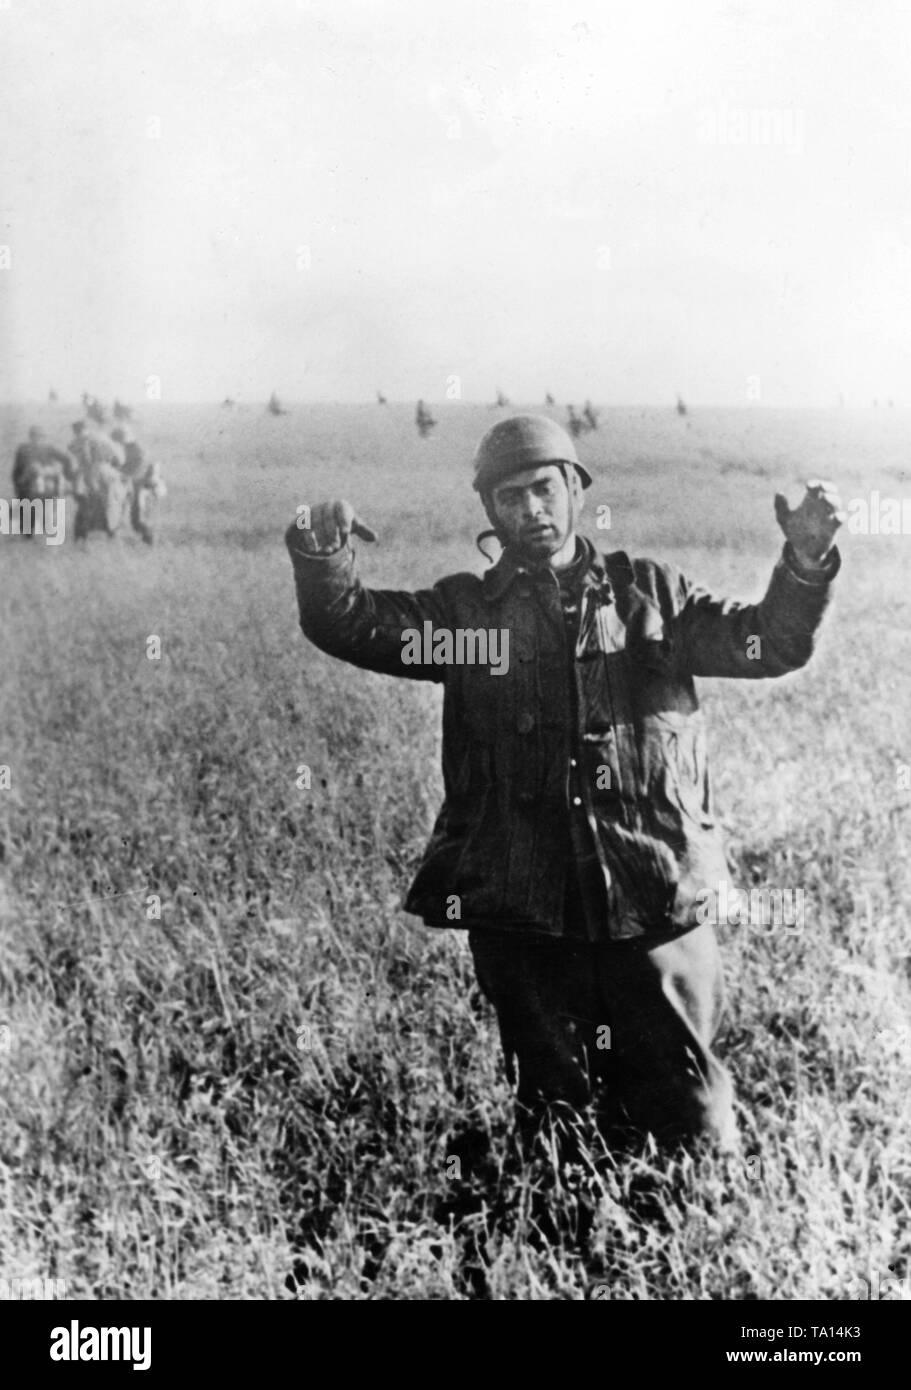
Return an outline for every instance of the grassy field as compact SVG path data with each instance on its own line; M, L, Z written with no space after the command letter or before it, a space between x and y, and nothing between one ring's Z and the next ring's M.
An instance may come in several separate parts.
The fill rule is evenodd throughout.
M360 555L367 582L406 587L484 563L472 543L485 521L469 484L471 449L496 412L456 404L439 408L436 437L419 442L407 407L301 407L276 420L250 408L147 406L139 425L169 484L151 551L132 536L52 547L0 535L3 712L0 751L12 785L0 793L3 886L0 913L0 1276L64 1278L70 1298L555 1299L776 1299L857 1297L860 1275L911 1277L909 806L896 765L911 763L911 537L846 536L838 597L810 668L776 683L703 682L717 799L738 881L805 889L805 931L723 930L731 1006L718 1049L735 1075L745 1139L743 1162L635 1156L571 1183L541 1155L522 1171L510 1154L511 1106L492 1013L476 988L463 934L429 931L399 908L440 798L438 691L348 669L309 647L300 633L282 532L298 504L347 495L381 537ZM759 597L779 547L771 497L814 474L836 478L844 495L910 495L911 415L899 411L755 412L610 411L583 451L598 477L591 499L612 506L611 547L673 561L720 592ZM62 439L75 408L7 409L0 418L4 457L34 419ZM299 764L313 769L310 790L297 787Z

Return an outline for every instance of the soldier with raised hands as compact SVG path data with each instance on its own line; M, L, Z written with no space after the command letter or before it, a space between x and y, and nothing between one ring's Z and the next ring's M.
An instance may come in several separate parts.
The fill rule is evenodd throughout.
M474 460L474 485L503 554L483 576L458 572L414 593L366 588L360 580L351 538L376 539L347 500L313 507L309 527L293 524L287 532L302 630L324 652L375 672L440 682L444 691L442 763L445 798L404 907L431 926L467 928L479 985L496 1010L507 1064L526 1134L555 1106L578 1111L594 1102L603 1131L617 1141L649 1133L668 1143L707 1137L729 1151L737 1145L731 1081L712 1048L723 1010L722 970L715 930L699 908L729 872L711 794L704 725L694 681L703 676L756 679L792 674L808 662L841 560L832 542L845 514L832 484L813 481L794 510L779 493L774 507L785 541L762 601L748 604L715 597L666 563L598 551L575 530L591 478L565 431L545 416L521 415L497 423L480 441ZM432 633L508 631L512 660L498 672L482 661L403 663L403 634L427 625Z

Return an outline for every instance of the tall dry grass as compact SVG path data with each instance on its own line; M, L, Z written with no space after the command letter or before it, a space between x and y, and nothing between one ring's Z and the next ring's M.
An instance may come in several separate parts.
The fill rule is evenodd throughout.
M0 538L3 720L0 753L13 785L0 793L4 887L0 933L0 1275L65 1278L71 1297L420 1299L677 1298L851 1298L860 1273L911 1272L909 1090L909 793L899 786L895 763L910 763L908 538L850 538L837 602L810 669L774 684L703 683L718 799L739 881L805 889L804 932L723 931L731 1010L719 1046L736 1079L745 1135L745 1161L601 1155L592 1135L593 1168L562 1175L542 1152L520 1166L510 1144L511 1108L491 1012L477 991L463 935L426 930L398 907L438 802L439 693L349 669L313 651L299 634L282 530L298 503L348 494L382 537L361 559L370 582L407 586L482 563L472 545L483 520L466 480L472 443L493 416L472 407L442 409L436 439L417 441L406 409L304 408L275 421L253 411L163 407L142 422L170 482L155 549L94 537L85 550ZM694 413L612 412L584 446L599 475L594 499L612 505L610 544L672 560L723 592L758 595L778 548L770 496L809 473L837 474L848 496L874 485L901 496L911 424L905 415ZM9 410L1 425L6 453L31 417ZM310 790L297 786L299 764L312 769ZM161 659L147 659L149 636L161 638ZM66 415L37 412L53 431Z

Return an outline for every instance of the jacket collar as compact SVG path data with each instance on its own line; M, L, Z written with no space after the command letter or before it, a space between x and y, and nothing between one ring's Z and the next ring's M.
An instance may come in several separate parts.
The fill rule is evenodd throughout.
M498 601L517 578L522 575L534 575L545 571L546 567L533 567L522 561L514 550L507 548L492 569L486 572L483 579L485 597L490 601ZM597 588L605 600L612 598L612 589L603 563L589 539L577 535L577 559L581 558L580 550L586 560L581 581L583 589Z

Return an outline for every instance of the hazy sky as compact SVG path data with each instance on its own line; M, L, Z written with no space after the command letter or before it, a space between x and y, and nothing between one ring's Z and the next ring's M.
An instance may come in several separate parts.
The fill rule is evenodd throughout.
M481 0L0 0L0 99L6 109L0 159L0 243L9 246L9 268L0 268L0 397L43 397L52 382L66 398L87 390L140 402L156 376L164 399L262 399L273 386L288 399L365 399L380 385L392 399L444 399L460 385L464 399L489 400L499 386L516 400L593 398L618 404L686 399L704 403L824 404L889 397L911 405L911 16L899 0L744 0L740 3L666 0Z

